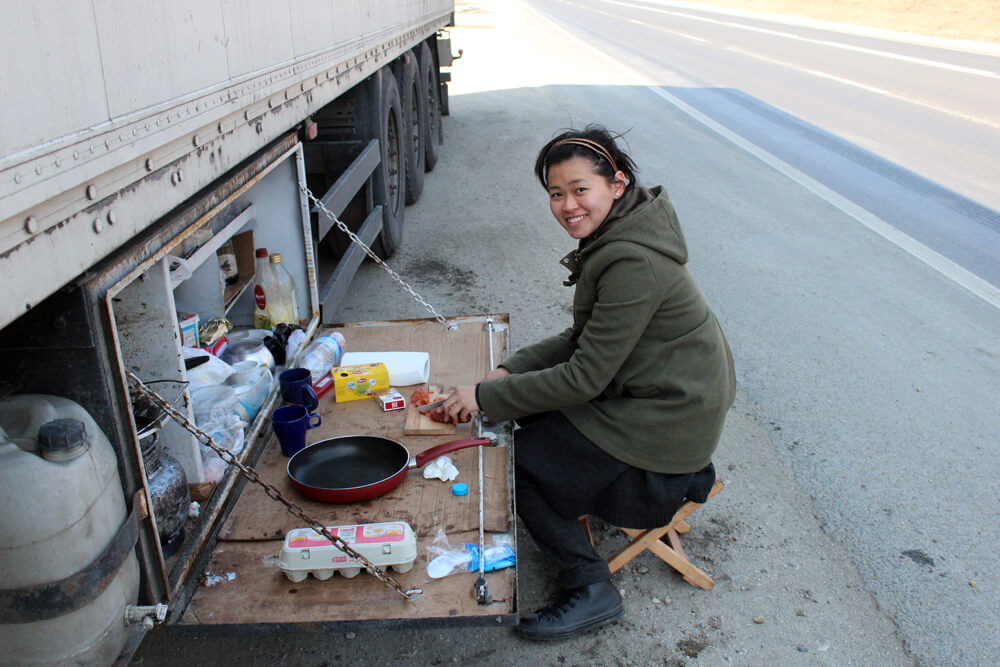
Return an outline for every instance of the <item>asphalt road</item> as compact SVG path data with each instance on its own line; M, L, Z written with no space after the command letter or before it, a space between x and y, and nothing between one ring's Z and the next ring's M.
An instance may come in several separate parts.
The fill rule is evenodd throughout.
M716 222L705 281L712 284L739 343L743 386L781 431L800 481L814 499L831 532L850 547L871 591L918 657L936 664L993 663L1000 655L997 597L983 592L997 576L1000 410L996 410L1000 376L1000 191L996 187L1000 169L1000 53L990 48L980 53L722 13L701 11L669 3L537 0L530 3L574 35L645 75L693 118L705 120L789 178L852 215L845 218L751 184L760 169L723 169L704 175L721 186L709 214ZM662 156L658 165L675 180L679 170ZM952 261L938 275L929 266L942 257ZM636 145L648 146L648 134L635 128ZM965 278L979 297L955 286Z
M634 15L636 3L586 2L604 15L568 2L458 2L453 46L467 52L456 64L442 157L417 204L408 208L404 247L390 263L445 315L510 312L514 346L563 329L569 320L569 293L558 261L573 245L549 215L544 195L530 173L536 150L560 128L595 121L624 132L645 183L666 185L679 213L692 256L690 266L728 334L737 363L738 396L715 460L728 486L700 512L686 547L692 559L717 579L713 592L696 591L653 559L641 559L614 578L626 595L627 619L599 632L548 646L521 642L503 628L311 633L287 636L184 637L154 632L136 657L136 664L651 664L968 665L1000 662L997 535L1000 522L1000 410L1000 316L987 275L998 240L957 213L941 237L985 234L971 248L916 242L891 215L891 201L905 195L910 211L940 203L940 193L991 220L989 143L977 139L987 160L956 156L944 177L903 158L920 154L906 137L927 135L927 128L885 118L893 113L930 123L923 106L854 98L837 111L816 100L819 83L799 72L784 81L772 70L755 83L736 81L728 43L762 51L778 42L772 34L718 25L744 19L713 13L714 22ZM363 266L346 301L329 322L428 316L374 265ZM520 605L531 609L553 592L551 568L523 535L519 557ZM786 40L783 59L817 58L817 44ZM923 45L880 43L876 48L931 60ZM899 188L878 208L861 194L878 193L891 180ZM987 70L980 54L955 53L955 65ZM828 62L860 59L863 51L848 50ZM823 36L861 47L860 35ZM800 28L756 22L758 29L788 31ZM694 68L705 61L729 80ZM946 129L938 129L932 143L947 146ZM614 548L616 538L602 531L601 547ZM876 66L853 61L858 74ZM948 251L951 262L928 265ZM829 111L829 123L808 108Z

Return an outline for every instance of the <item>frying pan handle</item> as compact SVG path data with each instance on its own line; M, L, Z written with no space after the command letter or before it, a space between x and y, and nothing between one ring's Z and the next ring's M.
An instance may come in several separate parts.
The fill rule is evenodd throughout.
M482 446L491 445L493 441L487 437L477 437L446 442L431 448L415 456L415 467L421 467L432 460L445 454L461 449L477 446Z

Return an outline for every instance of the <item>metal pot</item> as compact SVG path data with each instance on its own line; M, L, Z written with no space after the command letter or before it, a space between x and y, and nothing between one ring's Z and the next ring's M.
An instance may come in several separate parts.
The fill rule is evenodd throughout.
M242 361L249 360L257 361L259 365L267 367L273 373L276 367L275 359L271 352L267 349L263 341L253 338L249 338L229 343L221 355L222 360L232 365Z

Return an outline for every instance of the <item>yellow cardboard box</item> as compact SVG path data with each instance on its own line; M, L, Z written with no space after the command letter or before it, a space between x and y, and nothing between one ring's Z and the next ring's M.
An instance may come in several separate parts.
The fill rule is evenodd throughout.
M380 392L389 388L388 373L384 363L372 363L359 365L339 367L332 369L336 402L343 402L373 397Z

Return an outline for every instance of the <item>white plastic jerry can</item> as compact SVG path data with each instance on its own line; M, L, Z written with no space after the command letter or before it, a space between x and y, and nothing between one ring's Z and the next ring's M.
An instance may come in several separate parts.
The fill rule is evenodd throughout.
M0 664L64 665L69 664L111 664L119 655L128 637L124 609L137 601L140 575L132 540L125 539L126 506L113 447L88 412L78 404L62 397L24 394L0 401Z
M348 556L319 533L310 528L293 529L287 533L279 558L279 567L291 582L302 582L310 573L319 580L329 579L336 571L349 578L355 576L363 569L360 562ZM415 534L409 524L401 521L380 523L326 527L332 534L341 538L352 548L378 567L390 567L400 573L408 572L412 567L417 555Z

